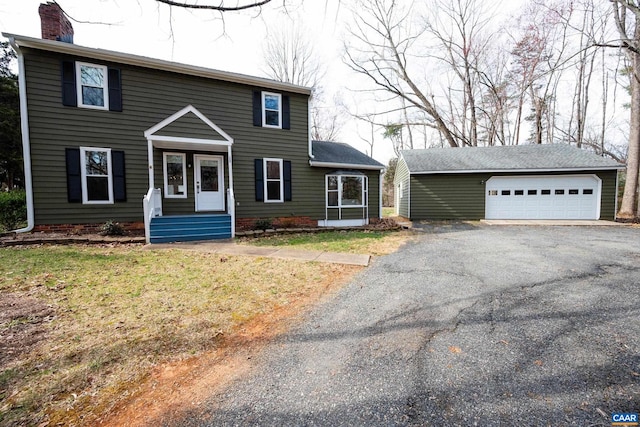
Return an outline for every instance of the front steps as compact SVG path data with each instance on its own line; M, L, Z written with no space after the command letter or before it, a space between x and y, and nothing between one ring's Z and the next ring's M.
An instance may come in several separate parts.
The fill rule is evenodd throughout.
M226 239L231 238L231 216L227 214L201 215L163 216L153 218L150 223L150 243L163 243L205 240Z

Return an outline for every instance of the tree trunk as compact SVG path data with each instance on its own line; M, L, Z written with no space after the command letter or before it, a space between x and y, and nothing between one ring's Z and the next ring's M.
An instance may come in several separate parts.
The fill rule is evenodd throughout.
M639 174L640 146L640 82L638 74L640 71L640 55L633 53L629 53L633 60L632 72L630 80L631 84L630 119L629 145L628 152L626 178L625 186L620 210L618 216L622 218L633 218L637 216L638 210L638 194L637 194ZM640 37L640 19L636 24L636 35Z

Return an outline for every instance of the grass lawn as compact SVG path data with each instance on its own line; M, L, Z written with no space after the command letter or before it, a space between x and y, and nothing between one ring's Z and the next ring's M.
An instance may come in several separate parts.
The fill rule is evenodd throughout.
M382 216L385 217L389 217L395 215L395 208L393 207L383 207L382 210Z
M241 238L237 240L241 244L260 246L289 246L305 250L319 250L333 252L362 253L374 255L384 255L395 251L403 243L407 240L407 233L395 231L354 230L350 231L286 234L269 236Z
M165 363L196 358L224 345L252 322L271 316L278 324L351 277L360 267L254 257L232 256L176 249L148 250L139 245L114 245L95 246L47 246L0 248L0 425L38 425L48 421L50 425L90 425L128 399L153 371ZM302 243L300 247L315 249L340 247L347 251L380 252L383 247L392 252L404 238L400 234L372 232L367 235L332 233L313 235L319 241Z

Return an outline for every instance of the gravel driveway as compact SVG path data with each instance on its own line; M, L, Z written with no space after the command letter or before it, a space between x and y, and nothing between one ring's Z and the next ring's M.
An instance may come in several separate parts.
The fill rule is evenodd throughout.
M476 226L464 225L426 227L420 237L389 256L378 258L346 287L307 315L305 321L258 356L251 373L218 395L212 396L205 410L188 414L181 425L340 426L364 425L507 426L611 426L611 412L640 412L640 229L627 227L556 227Z

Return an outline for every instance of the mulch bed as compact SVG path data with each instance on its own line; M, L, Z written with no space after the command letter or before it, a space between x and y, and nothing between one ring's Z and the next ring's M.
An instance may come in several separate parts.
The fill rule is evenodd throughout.
M23 246L49 244L146 244L144 235L106 236L98 234L81 234L59 233L29 232L31 233L5 233L0 236L0 247ZM375 223L366 226L354 227L329 227L307 228L293 228L258 230L239 231L235 233L237 237L257 237L268 235L298 233L314 233L336 231L361 231L365 230L376 231L389 231L403 229L393 218L383 218Z

